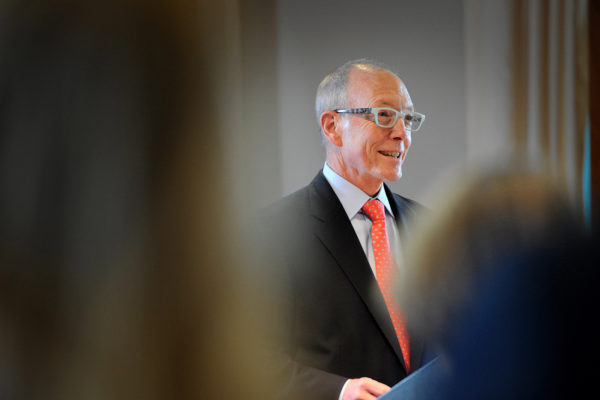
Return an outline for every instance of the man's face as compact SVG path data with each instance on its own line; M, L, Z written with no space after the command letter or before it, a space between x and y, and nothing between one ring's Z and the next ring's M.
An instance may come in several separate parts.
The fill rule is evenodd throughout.
M383 181L391 181L398 180L402 175L402 165L411 143L410 131L406 131L402 120L399 120L393 128L382 128L363 115L347 114L339 114L339 125L342 143L340 147L338 156L341 162L342 176L369 194L373 194L380 186ZM400 111L413 109L413 105L407 90L403 83L394 75L386 71L363 69L356 67L350 71L348 79L348 108L379 107L390 107Z

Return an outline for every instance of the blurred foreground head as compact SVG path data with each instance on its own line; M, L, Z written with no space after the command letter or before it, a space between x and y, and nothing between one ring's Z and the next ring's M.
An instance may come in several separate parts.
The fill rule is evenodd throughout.
M426 335L448 362L451 375L440 396L447 399L561 398L579 395L592 388L590 383L599 371L595 360L599 353L595 344L598 329L592 321L598 301L599 265L598 249L593 237L584 233L580 224L558 189L541 175L501 170L476 175L454 192L448 191L432 213L429 223L419 233L410 252L409 272L401 293L411 325Z
M147 399L252 397L253 376L247 368L249 339L240 340L241 322L235 296L239 292L231 274L230 252L221 251L224 233L219 226L227 226L227 201L217 173L221 155L217 140L219 133L208 85L211 72L199 55L208 40L200 22L199 2L116 0L89 2L62 0L34 1L4 1L0 6L0 287L0 394L4 399L139 398Z

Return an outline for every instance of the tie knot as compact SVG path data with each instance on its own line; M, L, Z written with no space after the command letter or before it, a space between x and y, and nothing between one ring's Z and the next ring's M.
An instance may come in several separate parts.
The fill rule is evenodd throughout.
M378 220L385 220L385 215L384 206L382 202L377 199L371 199L366 202L362 207L362 211L374 222Z

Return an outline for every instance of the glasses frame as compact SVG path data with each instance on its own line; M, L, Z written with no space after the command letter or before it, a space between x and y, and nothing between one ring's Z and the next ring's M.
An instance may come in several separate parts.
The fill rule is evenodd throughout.
M361 108L339 109L332 110L337 113L366 114L373 114L373 121L377 125L383 128L391 128L395 126L399 119L403 120L405 129L409 130L412 132L418 131L421 127L426 117L425 115L417 112L411 111L399 111L393 108L387 107L376 107L372 108ZM386 125L379 122L378 114L380 110L384 110L391 111L395 113L395 118L390 125ZM407 126L406 117L409 116L413 116L419 118L418 126L414 128Z

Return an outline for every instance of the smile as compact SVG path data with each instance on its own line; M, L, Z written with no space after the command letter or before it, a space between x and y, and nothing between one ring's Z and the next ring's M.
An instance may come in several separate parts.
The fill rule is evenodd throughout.
M379 153L386 156L395 158L399 158L401 153L399 152L381 151L379 151Z

